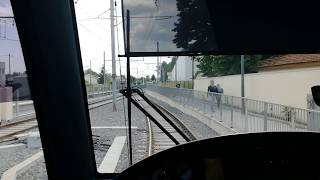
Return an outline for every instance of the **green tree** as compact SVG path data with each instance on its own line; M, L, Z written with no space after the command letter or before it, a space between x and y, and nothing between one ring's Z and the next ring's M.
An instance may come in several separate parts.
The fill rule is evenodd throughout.
M173 69L175 65L178 58L177 56L173 57L172 56L171 62L168 63L165 68L166 72L171 72Z
M101 68L101 71L98 75L98 76L97 80L98 84L104 84L104 80L105 81L107 80L104 78L106 78L104 70L104 68Z
M167 67L168 65L166 61L163 61L161 65L161 81L166 81L168 78L167 74L168 70L167 72Z
M240 56L238 55L222 55L216 56L210 55L212 56L205 56L196 58L196 60L200 62L198 66L199 70L198 73L202 73L203 76L213 77L216 76L221 76L239 74L241 73L241 63ZM245 61L245 73L254 73L258 72L259 64L260 66L264 59L271 57L271 55L246 55L245 57L244 55Z
M173 30L176 33L172 42L176 44L177 48L182 48L187 51L206 50L211 50L217 47L213 43L215 39L212 24L210 18L205 10L207 9L207 5L206 1L200 0L177 0L177 8L178 12L177 17L178 17L177 22L174 23L175 26Z
M151 77L151 81L155 81L156 79L154 73Z
M111 74L106 73L105 74L104 69L102 66L100 73L98 74L97 75L98 78L97 79L98 84L104 84L104 79L107 84L107 81L111 80Z
M172 71L175 65L178 58L179 57L172 57L171 62L167 63L166 61L163 61L161 65L162 67L163 69L164 67L165 79L166 81L168 78L168 77L167 73Z

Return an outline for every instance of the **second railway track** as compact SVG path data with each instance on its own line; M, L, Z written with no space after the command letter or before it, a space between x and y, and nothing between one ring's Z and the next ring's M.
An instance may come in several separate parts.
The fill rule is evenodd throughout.
M34 113L30 113L30 114L18 117L18 118L19 119L14 122L3 125L0 126L0 142L4 140L10 139L11 137L15 135L32 129L37 128L38 124L37 125L36 117ZM112 103L112 98L108 97L100 97L102 98L89 99L88 104L89 102L89 109L94 109L110 103ZM119 97L116 99L119 100Z

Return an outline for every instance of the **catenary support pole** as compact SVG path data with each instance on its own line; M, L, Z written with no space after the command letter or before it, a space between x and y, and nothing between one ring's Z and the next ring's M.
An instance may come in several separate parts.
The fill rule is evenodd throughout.
M241 89L242 105L242 114L246 113L245 112L245 101L244 99L245 95L245 86L244 82L245 84L244 76L245 72L245 68L244 55L241 55Z
M160 76L160 74L159 76L160 72L160 65L159 56L157 56L157 77L156 81L158 84ZM157 44L157 52L159 52L159 43L158 40L156 46Z
M106 73L105 60L106 62L105 57L105 52L104 50L103 59L103 92L106 91Z
M129 58L130 50L130 12L131 11L127 10L127 18L126 16L127 24L127 39L126 37L127 43L127 47L126 51L127 57L127 89L128 97L127 95L128 120L128 129L129 133L128 137L129 149L129 161L130 167L132 164L132 158L133 160L132 153L132 143L131 124L131 103L132 99L131 98L132 94L130 78L130 56Z
M112 66L112 86L113 104L113 111L115 111L117 110L116 105L116 67L115 50L115 34L114 30L115 26L114 21L114 0L110 0L110 10L111 28L111 42Z

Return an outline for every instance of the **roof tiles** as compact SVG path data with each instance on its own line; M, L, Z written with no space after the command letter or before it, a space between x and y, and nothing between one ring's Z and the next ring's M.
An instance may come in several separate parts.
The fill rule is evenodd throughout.
M285 65L297 64L306 63L320 62L320 54L292 54L288 55L285 55L277 56L266 59L262 65L259 67L269 67Z

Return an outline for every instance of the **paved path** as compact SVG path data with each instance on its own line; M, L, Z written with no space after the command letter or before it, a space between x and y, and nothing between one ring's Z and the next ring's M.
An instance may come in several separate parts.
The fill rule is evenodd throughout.
M247 116L243 115L239 109L233 108L226 106L222 106L219 108L215 105L210 104L210 102L198 99L193 99L193 101L189 103L185 103L183 97L176 96L175 98L169 98L153 91L147 90L146 92L153 97L170 104L171 106L176 107L180 110L193 116L198 118L207 124L221 135L236 133L256 132L271 131L306 131L307 126L301 126L295 125L293 126L290 122L268 117L266 120L263 115L250 113L249 112ZM221 125L226 128L228 129L221 128Z

